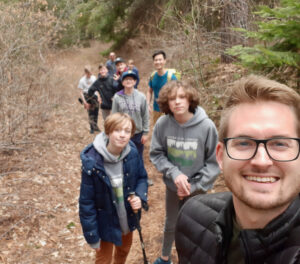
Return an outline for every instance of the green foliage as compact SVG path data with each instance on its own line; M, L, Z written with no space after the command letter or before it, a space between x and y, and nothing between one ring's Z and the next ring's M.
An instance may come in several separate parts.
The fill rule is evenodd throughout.
M75 223L73 222L69 222L71 223L68 223L66 227L68 228L66 229L70 229L69 230L75 227Z
M86 3L82 3L77 6L74 14L73 15L74 22L75 26L78 30L78 32L80 40L84 40L90 38L92 38L93 34L93 31L89 31L88 29L90 18L91 13L93 9L97 7L98 4L96 0L91 0L93 1L89 1Z
M245 47L238 45L231 48L228 52L228 54L233 55L238 57L242 65L249 68L259 71L265 71L265 70L269 71L277 67L287 66L291 66L297 68L299 67L300 58L298 54L294 52L290 51L283 51L273 50L265 47L261 45L254 45L254 47Z
M149 5L146 0L125 0L127 1L119 0L102 1L96 0L86 0L76 4L74 10L70 17L72 27L67 30L67 32L73 31L73 35L77 36L79 40L96 39L100 39L108 42L113 41L115 48L119 46L132 35L136 31L139 20L138 18L139 14L136 14L136 10L143 11L142 16L146 9L139 8L144 5Z
M300 70L300 4L299 0L281 0L281 7L272 8L265 6L261 6L258 12L254 12L263 20L255 23L258 25L257 31L249 31L242 29L236 29L236 30L244 33L246 37L254 39L263 44L257 44L252 47L235 46L227 50L228 54L235 56L239 59L240 64L248 68L260 71L270 72L280 68L282 70L283 67L293 67L296 71Z
M149 1L145 0L62 0L26 0L34 3L38 11L45 12L51 10L53 13L59 20L62 26L57 37L58 41L58 46L68 46L74 44L83 43L87 40L92 39L100 39L108 42L112 41L117 46L119 46L135 32L138 24L145 17L144 15L149 5ZM25 0L0 0L0 4L2 2L6 3L17 2L21 3ZM137 8L140 14L136 14ZM136 20L137 16L141 19ZM154 2L150 1L153 6Z

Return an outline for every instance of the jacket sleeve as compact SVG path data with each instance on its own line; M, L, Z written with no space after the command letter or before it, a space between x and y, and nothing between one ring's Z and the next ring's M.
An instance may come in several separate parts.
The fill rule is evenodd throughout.
M115 94L118 90L118 88L119 84L118 81L117 81L112 78L112 84L114 92Z
M125 89L124 88L121 81L121 76L120 79L119 79L115 82L117 83L116 86L116 90L117 92L123 90L121 89Z
M118 112L119 112L118 105L118 98L117 94L115 94L112 101L112 108L111 112L112 114Z
M80 191L79 204L79 214L80 220L82 227L83 233L86 240L88 244L94 244L100 241L98 229L97 217L97 213L95 203L95 193L93 181L92 177L83 167L82 171L82 175Z
M146 134L149 132L149 110L145 96L143 96L143 102L141 108L142 108L141 111L142 117L143 133Z
M211 124L208 128L207 132L207 136L204 148L205 154L204 152L205 158L204 165L199 171L191 180L191 193L200 190L206 192L213 187L213 184L220 172L218 164L216 160L216 146L218 142L218 137L217 130L213 122L209 119L208 119Z
M98 85L99 86L98 80L97 80L89 87L88 92L88 96L91 97L95 94L96 90L97 91L100 93L99 89Z
M161 117L157 122L155 126L153 131L150 149L150 159L151 161L157 169L157 170L161 172L168 178L175 180L178 175L182 174L182 173L177 166L176 166L170 162L167 156L167 150L165 145L164 147L164 143L165 137L161 128L161 122L163 117Z

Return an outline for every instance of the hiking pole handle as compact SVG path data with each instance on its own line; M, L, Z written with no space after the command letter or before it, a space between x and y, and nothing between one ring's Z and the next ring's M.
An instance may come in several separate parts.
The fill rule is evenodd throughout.
M134 198L135 194L135 192L131 192L130 191L129 196L130 199ZM132 209L135 214L139 213L138 212L138 209Z

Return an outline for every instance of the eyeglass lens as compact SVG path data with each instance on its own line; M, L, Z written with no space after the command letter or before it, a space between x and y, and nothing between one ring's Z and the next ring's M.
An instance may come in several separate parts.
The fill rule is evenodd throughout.
M299 144L297 139L289 138L277 138L265 140L265 143L259 140L252 139L246 138L232 138L227 140L227 150L228 154L231 158L236 159L244 160L251 159L257 153L258 144L264 143L268 154L272 159L279 161L285 161L294 160L298 156L299 152Z

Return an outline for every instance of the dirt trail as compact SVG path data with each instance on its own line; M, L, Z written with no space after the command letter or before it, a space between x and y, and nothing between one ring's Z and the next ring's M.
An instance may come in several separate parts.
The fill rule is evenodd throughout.
M18 150L13 150L6 153L14 167L15 172L0 178L0 263L87 263L94 263L94 252L86 243L82 235L78 214L78 198L80 182L80 167L79 152L88 144L92 142L95 135L90 135L86 112L77 101L78 96L77 85L78 81L82 75L83 66L88 63L92 65L96 75L97 71L97 65L106 60L98 54L109 46L94 41L90 48L79 48L57 54L51 59L56 70L61 73L64 90L57 91L62 97L61 103L53 109L53 113L43 128L33 128L34 133L31 139ZM160 253L164 215L164 185L160 176L149 161L149 141L145 150L145 163L149 177L153 179L155 185L149 189L149 198L150 210L143 213L141 225L148 258L152 263ZM126 60L131 54L141 74L141 90L145 91L147 80L152 68L150 53L140 48L136 50L124 50L122 54ZM138 264L142 263L142 253L137 232L135 232L133 245L127 263ZM173 252L173 260L177 260L174 247ZM99 122L102 129L101 113Z

